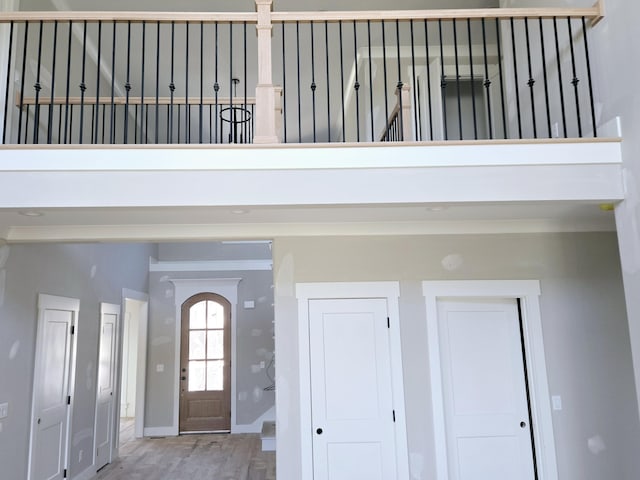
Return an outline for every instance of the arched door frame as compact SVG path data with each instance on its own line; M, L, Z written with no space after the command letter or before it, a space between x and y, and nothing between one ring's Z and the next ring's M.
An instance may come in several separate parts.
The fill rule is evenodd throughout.
M180 382L180 359L181 347L180 343L181 329L181 314L182 304L188 299L197 293L210 292L225 298L231 305L231 430L234 434L237 428L236 417L236 323L238 296L238 285L242 278L205 278L201 279L169 279L175 286L174 300L176 311L175 349L174 366L174 391L173 414L173 424L170 430L164 435L179 435L179 404Z

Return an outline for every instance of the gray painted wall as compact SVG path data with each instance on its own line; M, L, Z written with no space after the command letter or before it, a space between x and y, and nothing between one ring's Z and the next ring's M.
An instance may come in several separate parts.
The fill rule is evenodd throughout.
M540 279L542 292L540 300L550 392L563 398L563 411L552 412L560 479L565 480L635 480L640 467L640 424L636 407L632 363L616 239L612 233L585 233L581 234L556 234L386 237L279 238L274 241L274 272L276 288L276 347L279 365L277 377L278 449L288 453L277 457L279 480L300 479L298 349L297 307L294 290L295 282L336 281L380 281L399 280L401 289L400 309L408 435L413 480L434 478L434 447L428 367L426 320L420 280L501 279ZM605 449L599 452L589 449L589 441L603 442Z
M242 278L238 286L238 299L236 324L237 328L236 382L237 399L232 399L232 406L236 412L236 420L239 425L250 424L275 405L275 393L263 390L271 384L263 369L255 370L262 360L268 365L272 357L274 348L273 331L273 273L269 271L233 271L229 272L150 272L150 304L148 366L145 427L167 427L173 424L175 377L174 368L176 360L175 355L176 310L173 285L169 278ZM271 253L268 245L223 245L214 243L196 244L163 244L159 246L159 259L164 261L215 260L232 258L243 259L270 259ZM255 300L255 309L243 309L244 300ZM166 368L160 373L156 371L156 364L163 364Z
M37 318L37 294L42 293L71 297L80 299L80 311L77 332L77 365L72 437L70 475L76 475L91 466L92 460L99 326L99 302L121 304L123 288L141 291L147 291L148 258L156 253L153 247L146 245L67 244L63 245L17 245L0 247L0 359L0 402L9 402L9 417L1 421L0 438L0 462L3 478L25 479L27 474L28 450ZM84 453L82 462L77 462L80 450Z

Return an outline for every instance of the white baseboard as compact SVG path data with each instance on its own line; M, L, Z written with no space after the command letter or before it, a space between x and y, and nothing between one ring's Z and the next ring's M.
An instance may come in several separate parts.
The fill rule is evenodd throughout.
M94 464L92 464L86 469L81 473L72 477L72 480L89 480L95 477L96 476L96 472Z
M175 427L171 426L165 427L145 427L143 433L144 437L158 437L173 436L177 436L178 432L176 431Z
M275 412L275 406L273 406L256 420L250 424L243 424L233 425L232 428L231 433L260 433L262 430L262 426L264 421L275 421L276 417Z

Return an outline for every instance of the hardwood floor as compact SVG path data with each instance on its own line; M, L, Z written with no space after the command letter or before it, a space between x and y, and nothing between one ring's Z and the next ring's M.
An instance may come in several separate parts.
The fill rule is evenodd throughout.
M271 480L275 480L275 452L262 452L259 434L198 434L175 437L134 439L120 443L120 457L100 471L95 480ZM128 433L121 428L121 438Z

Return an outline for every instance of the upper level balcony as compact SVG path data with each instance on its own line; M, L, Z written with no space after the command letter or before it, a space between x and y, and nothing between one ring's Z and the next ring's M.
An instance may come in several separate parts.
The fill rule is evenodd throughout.
M479 8L471 9L344 11L281 11L269 0L255 0L255 9L239 12L173 12L21 11L0 13L0 166L9 176L28 171L31 189L14 189L10 178L0 191L1 205L12 208L78 206L157 206L157 185L178 183L191 175L206 183L233 182L234 189L201 198L189 191L172 198L176 206L229 205L405 204L459 202L617 201L623 198L620 146L616 126L599 118L597 90L591 70L590 31L603 15L602 5L578 9ZM100 186L112 175L125 171L170 175L143 183L154 192L130 197L124 191L101 199ZM90 171L96 184L91 197L69 199L74 183L53 190L35 179L42 173ZM260 181L220 178L220 172L260 172ZM384 194L371 186L385 184L390 168L400 169ZM272 185L268 200L257 183Z

